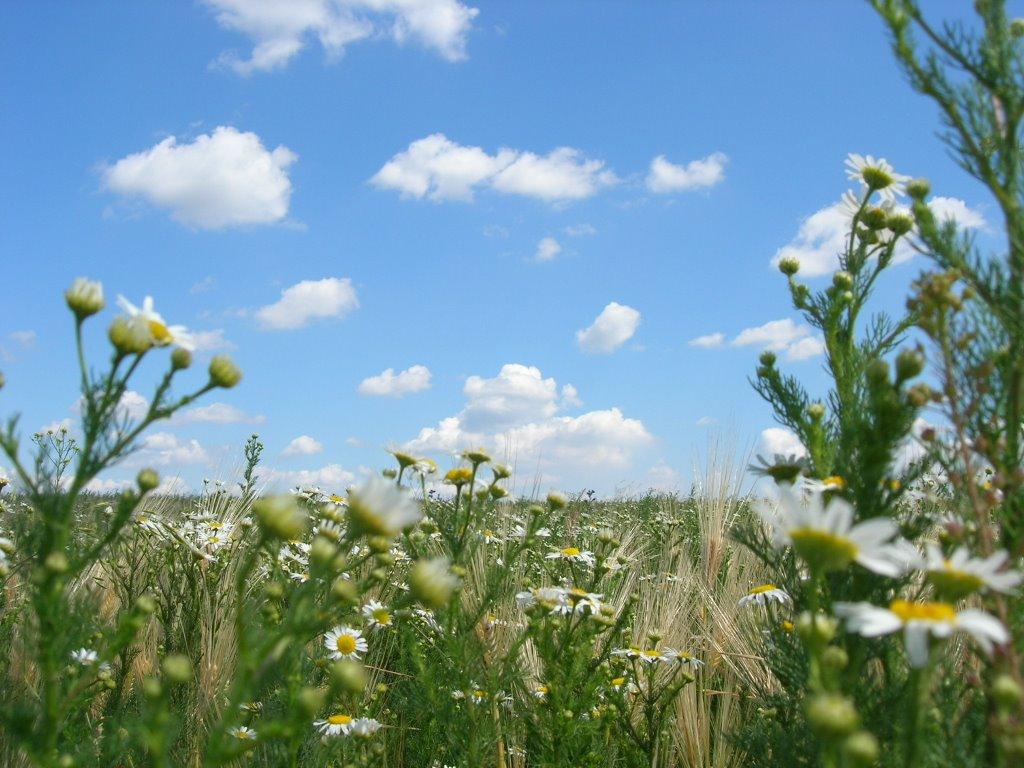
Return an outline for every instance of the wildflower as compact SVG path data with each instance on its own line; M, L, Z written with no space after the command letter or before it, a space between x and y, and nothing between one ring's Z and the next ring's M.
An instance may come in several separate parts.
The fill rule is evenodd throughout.
M288 541L297 539L305 533L309 525L309 514L297 505L292 497L284 495L263 498L253 504L253 512L260 526L266 534Z
M381 723L373 718L361 717L351 722L351 731L353 735L363 738L368 738L375 734L381 727Z
M973 558L966 547L959 547L947 558L936 544L928 544L922 568L927 572L927 577L940 593L951 599L959 599L983 589L1008 594L1012 592L1021 582L1023 577L1020 572L1013 570L1000 570L1009 557L1007 551L999 551L986 558Z
M372 629L382 628L392 625L393 621L390 611L381 603L375 600L372 600L362 607L361 612L363 616L367 621L368 626Z
M113 346L123 355L141 354L149 350L153 345L151 334L148 327L134 323L124 317L120 316L114 319L108 330L108 337Z
M105 305L102 283L95 281L91 281L85 278L79 277L65 293L65 299L68 306L80 321L101 311Z
M409 582L410 589L414 597L428 606L434 608L440 608L446 606L460 583L459 577L451 571L449 561L443 557L433 559L416 561L410 569Z
M542 701L545 700L549 692L548 686L541 684L534 687L533 695L538 699Z
M89 666L96 663L98 660L98 653L94 650L83 647L71 652L70 656L73 661L83 666Z
M473 474L471 469L467 467L457 467L448 471L445 475L443 481L445 484L452 485L459 489L464 485L471 482L473 478Z
M990 654L994 645L1009 642L1009 633L998 619L980 610L968 609L958 612L952 604L941 602L914 602L895 599L887 609L866 603L838 603L835 607L835 614L846 619L848 629L865 637L878 637L903 629L907 656L912 666L921 667L927 664L929 657L929 635L944 640L955 632L964 632L970 635L985 652Z
M911 178L895 172L893 168L885 159L851 153L846 160L847 176L850 180L859 182L867 189L879 192L884 201L893 201L896 196L905 194L905 185Z
M637 646L630 646L626 648L620 648L612 650L611 654L631 660L639 660L646 664L650 664L659 663L668 664L677 660L678 653L670 649L644 648Z
M346 626L337 626L325 634L324 643L330 657L335 660L342 659L358 659L368 651L368 645L360 630Z
M759 511L766 523L770 525L777 546L790 545L815 571L840 570L853 561L874 572L889 576L896 576L902 571L907 559L901 546L893 541L897 534L896 524L890 519L877 518L853 524L853 507L841 498L833 497L824 505L822 493L810 493L806 502L792 488L784 486L780 489L779 504L775 510L763 505Z
M572 611L575 613L584 613L588 612L592 615L601 613L603 594L590 593L578 588L567 589L566 595L567 603L572 605Z
M240 740L257 740L257 731L245 725L234 727L228 729L228 734Z
M738 602L738 606L745 606L752 603L763 606L775 602L782 604L792 602L788 593L772 584L763 584L750 590L748 594L740 598Z
M210 382L216 386L221 388L228 389L232 388L239 383L242 377L242 372L228 355L216 355L211 360L209 364L208 371Z
M397 448L392 448L387 450L394 458L402 470L414 466L420 460L408 453Z
M347 736L353 731L354 725L354 718L348 714L339 713L328 716L327 718L314 721L314 727L321 735L325 739L328 737Z
M490 457L484 449L479 448L464 451L461 456L474 465L477 465L490 462Z
M761 455L757 455L758 464L752 464L747 467L753 474L770 477L778 484L790 484L795 483L797 479L802 473L806 472L808 467L806 459L793 454L777 454L768 459Z
M571 562L580 562L590 566L595 565L595 559L593 553L587 550L583 550L574 546L568 546L556 551L551 552L545 556L548 559L559 559Z
M118 304L126 313L130 323L135 329L147 329L153 346L166 346L174 344L190 351L194 350L195 346L194 342L184 326L178 325L171 326L167 324L161 315L155 311L152 297L146 295L141 308L133 304L123 297L119 295Z
M412 466L412 470L424 478L437 472L438 468L436 462L428 458L419 458Z
M371 477L367 482L350 493L348 507L351 520L365 533L387 536L394 536L420 520L424 516L420 506L404 491L385 479L378 477Z

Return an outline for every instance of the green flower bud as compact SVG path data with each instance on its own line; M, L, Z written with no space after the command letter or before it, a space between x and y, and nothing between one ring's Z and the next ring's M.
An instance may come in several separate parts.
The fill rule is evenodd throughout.
M155 489L159 486L160 480L158 473L153 468L145 468L138 473L137 478L137 483L141 493L144 494Z
M80 321L101 311L105 305L103 293L103 288L101 283L80 277L75 280L70 288L65 291L65 299L68 306Z
M227 389L231 388L237 385L242 378L242 374L240 370L229 356L223 355L217 355L211 361L209 365L209 374L210 380L215 386Z
M511 476L511 472L510 468L502 464L491 464L491 470L494 475L495 480L507 479Z
M814 421L820 421L824 416L826 411L824 405L818 401L810 404L807 408L807 415Z
M836 620L823 614L813 616L806 611L797 618L796 627L799 636L810 646L825 646L834 639L839 624Z
M1019 707L1024 697L1024 692L1018 682L1008 675L1002 673L994 681L992 687L992 695L1000 709L1008 710Z
M145 615L150 615L154 614L157 608L157 604L154 598L150 595L144 595L139 596L136 600L134 606L139 613Z
M475 465L490 462L491 458L482 448L478 448L464 451L462 455L466 460Z
M823 666L830 669L839 670L845 669L849 662L849 657L847 653L843 648L836 646L829 646L822 651L821 661Z
M769 351L765 351L760 354L759 360L760 364L765 367L770 368L774 366L777 358L774 352Z
M554 511L563 509L567 504L567 499L564 494L553 491L548 494L547 501L549 508Z
M874 206L868 206L862 214L861 219L865 226L874 231L885 227L887 220L887 213L885 209Z
M800 263L796 258L790 257L785 257L779 260L778 267L780 272L788 277L791 277L797 274L800 268Z
M309 515L299 507L291 496L285 495L279 495L260 499L254 503L252 509L258 523L263 531L269 536L289 541L297 539L305 533L309 526Z
M909 216L904 214L895 214L888 217L886 224L887 228L895 234L899 236L905 235L913 229L914 223L913 219Z
M193 667L189 658L181 654L173 654L166 657L163 661L161 666L164 674L167 679L174 683L185 683L189 681L193 678Z
M429 560L417 560L410 569L409 578L410 591L416 599L431 608L441 608L447 605L455 591L459 586L460 580L451 570L448 560L443 557Z
M117 351L125 355L142 354L149 350L153 344L152 334L147 327L139 323L134 322L123 316L118 316L111 324L108 330L108 338Z
M46 558L44 562L44 567L50 572L54 574L63 574L69 569L69 562L67 556L62 552L56 551L50 553Z
M353 603L357 601L359 596L357 586L350 580L339 577L332 582L331 593L334 598L343 603Z
M362 664L349 660L340 660L330 666L330 678L333 686L343 691L357 696L363 692L367 681L365 669Z
M382 476L388 479L393 480L397 479L398 472L393 468L386 468L382 470Z
M192 353L188 350L181 347L176 347L171 354L171 365L174 370L183 370L189 368L192 363Z
M810 698L806 706L806 714L808 722L815 733L824 740L833 741L841 739L853 733L859 725L859 716L852 701L846 697L838 694L829 694L817 694Z
M313 540L309 556L311 562L321 567L328 566L333 560L338 553L338 547L325 537L318 535Z
M841 290L848 290L852 288L854 283L853 276L845 270L836 272L833 276L833 284Z
M0 374L0 389L2 389L6 383L6 379L3 373L1 371Z
M877 762L879 755L879 746L876 738L869 731L861 730L850 735L842 743L841 750L846 759L854 766L872 766Z
M926 179L922 178L918 178L907 183L906 188L906 192L912 199L920 201L924 200L930 192L930 182Z
M889 364L884 360L879 358L872 361L867 368L867 376L872 383L878 385L889 382Z
M899 353L896 360L896 372L898 381L902 382L920 375L924 367L924 357L918 350L906 349Z
M162 692L162 688L159 681L153 677L146 677L142 683L142 690L145 697L151 700L159 698Z
M317 714L323 707L326 702L326 690L305 686L298 692L297 701L300 709L307 717L311 718Z

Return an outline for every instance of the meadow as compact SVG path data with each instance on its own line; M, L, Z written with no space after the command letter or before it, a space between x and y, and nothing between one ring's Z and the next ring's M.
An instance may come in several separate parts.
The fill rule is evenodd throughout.
M15 416L0 428L0 446L12 475L0 479L0 764L7 766L293 766L647 768L1016 766L1024 764L1024 618L1019 595L1024 538L1024 163L1019 134L1024 114L1024 21L1008 19L1002 2L977 0L978 28L933 26L910 0L875 0L911 85L937 105L952 156L989 192L1002 217L1006 253L989 253L935 208L929 181L900 174L885 159L851 154L846 162L845 238L838 269L822 289L801 281L801 263L784 257L777 265L797 311L824 339L830 390L814 395L767 350L750 379L780 424L798 436L800 453L738 459L732 446L713 442L688 494L600 499L589 493L511 494L512 470L486 448L466 446L446 464L395 446L380 471L347 488L299 487L271 494L259 479L264 447L256 434L240 448L241 472L185 497L158 492L161 477L142 468L133 487L116 494L96 493L94 481L130 456L149 429L213 392L244 386L243 373L227 355L215 355L198 375L187 329L163 319L150 299L108 315L105 286L87 278L74 279L64 296L77 349L81 423L23 438ZM924 269L906 290L906 312L896 317L873 311L872 294L902 248L919 253ZM142 415L127 414L121 403L144 367L164 370ZM85 339L107 334L109 361L87 360Z

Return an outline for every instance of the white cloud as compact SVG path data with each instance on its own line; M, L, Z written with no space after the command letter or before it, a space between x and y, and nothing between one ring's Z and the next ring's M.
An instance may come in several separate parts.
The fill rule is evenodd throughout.
M303 281L282 291L280 298L277 302L257 309L256 316L262 328L270 330L290 330L304 327L313 319L330 317L341 318L359 306L357 295L350 278L331 278L317 280L309 280Z
M786 353L786 360L797 361L816 356L824 352L824 344L822 339L813 335L813 329L805 324L798 324L791 319L787 318L767 322L763 325L742 330L730 343L732 347L755 346L760 349Z
M12 340L25 347L30 347L34 345L37 339L37 333L33 330L18 330L10 333L9 336Z
M773 427L762 430L757 449L757 453L768 458L775 454L803 456L807 453L806 449L795 434L790 430L780 427Z
M222 27L243 33L252 39L254 47L249 58L244 60L229 52L222 54L219 61L243 75L258 71L267 71L283 67L313 39L318 41L330 59L340 58L349 44L387 35L400 45L412 39L452 62L466 59L466 37L478 10L456 0L290 0L284 3L273 0L204 0L217 12L216 19Z
M292 188L287 169L298 157L283 145L269 152L256 134L222 126L210 134L200 135L189 143L179 144L173 135L149 149L123 158L103 170L103 184L106 189L125 196L142 198L156 206L170 211L172 218L186 225L206 229L216 229L249 224L267 224L281 221L287 216Z
M576 336L579 347L586 352L606 354L612 353L619 348L634 335L641 321L641 312L631 307L611 301L588 328L577 331Z
M413 365L395 375L393 368L388 368L378 375L366 378L360 383L358 390L362 395L381 396L400 397L425 390L430 387L432 375L429 369L422 365Z
M537 262L549 261L562 252L562 247L555 238L549 236L541 239L538 244L534 257Z
M189 289L190 294L198 294L210 291L215 287L216 281L214 277L210 276L206 276L201 280L193 284Z
M710 334L700 336L690 340L687 345L700 348L717 348L723 345L725 338L725 334L721 332L715 332Z
M41 434L46 434L51 433L56 434L62 432L70 432L73 427L74 423L73 419L69 418L64 418L64 419L53 421L41 427L37 432Z
M238 423L261 424L266 421L266 416L250 414L232 405L221 402L215 402L210 404L189 409L176 416L173 421L183 423L202 423L231 424Z
M321 487L327 490L342 492L355 481L356 477L354 473L337 464L329 464L319 468L288 471L268 469L259 472L260 479L272 486L283 486L292 487L296 486L309 487L314 486Z
M572 237L591 236L597 234L597 229L589 223L580 223L582 224L566 226L563 231L567 236Z
M716 152L705 158L691 161L684 166L671 163L664 155L659 155L652 160L646 182L647 189L653 193L662 194L714 186L724 180L724 168L728 159L726 155L720 152Z
M819 337L809 336L792 343L786 348L785 359L789 361L799 361L819 356L825 352L825 344L823 338Z
M210 463L210 457L205 448L195 439L183 441L173 434L166 432L158 432L150 434L143 439L140 449L132 457L132 463L140 465L174 466Z
M603 187L618 181L611 171L605 170L603 161L586 159L579 150L566 147L556 149L544 156L503 147L493 156L481 148L460 145L437 133L412 142L407 149L395 155L370 179L370 183L379 188L396 190L404 197L425 198L435 201L454 200L472 201L476 189L483 187L506 193L538 198L547 202L559 202L590 197Z
M663 460L660 461L649 469L644 477L643 484L648 488L652 490L664 492L673 492L678 491L681 479L680 474Z
M234 345L224 336L225 332L222 328L202 331L192 331L191 335L197 351L203 352L233 349Z
M701 427L710 427L715 425L719 422L716 418L709 416L704 416L699 418L696 422L696 426Z
M322 452L323 448L323 444L312 437L307 435L301 435L291 440L282 453L283 456L312 455Z
M830 274L839 268L839 254L845 250L845 243L849 228L849 219L841 202L821 209L802 221L796 235L792 241L778 250L771 263L776 266L784 258L795 258L800 264L800 275L809 278ZM982 227L986 222L980 212L971 208L963 201L955 198L935 197L928 202L937 219L955 219L959 226L966 229ZM914 250L906 245L906 240L896 246L893 258L894 263L905 262L914 256Z
M630 465L637 451L651 444L654 440L641 421L627 417L617 408L590 411L577 416L564 415L563 411L580 405L577 389L568 384L560 387L553 378L545 378L536 367L507 363L495 378L470 376L463 387L467 402L458 414L440 420L436 426L423 428L406 446L410 451L452 453L480 444L492 451L492 455L514 461L527 472L541 471L548 478L567 482L578 471L581 481L595 481L595 469L621 469Z

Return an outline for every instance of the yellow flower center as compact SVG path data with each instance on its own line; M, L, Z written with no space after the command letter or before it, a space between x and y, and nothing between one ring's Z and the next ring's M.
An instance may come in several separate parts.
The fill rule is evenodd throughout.
M781 623L780 627L783 632L790 633L793 631L794 627L793 622L786 620Z
M611 680L611 684L615 687L619 687L625 684L627 678L623 677L618 677Z
M948 603L938 602L930 602L918 603L902 600L895 600L890 605L890 610L904 622L913 621L946 622L953 621L956 617L956 612L954 606Z
M391 623L391 615L385 608L381 608L379 609L375 609L372 613L373 618L377 623L386 625Z
M343 714L336 714L328 717L328 722L332 725L348 725L353 719L351 716Z
M951 567L951 563L947 560L944 564L944 568L939 570L933 570L928 573L928 578L942 597L952 600L958 600L976 592L984 586L984 581L977 575Z
M338 651L343 654L348 655L352 654L356 648L356 638L350 635L340 635L336 641L336 646Z
M750 594L753 595L763 594L777 589L776 585L770 584L765 584L756 587L750 590Z
M834 475L825 478L823 482L826 487L836 489L845 489L846 483L843 477L838 475Z
M566 557L573 557L581 555L581 550L576 547L567 547L560 550L561 554Z
M330 497L330 501L335 504L339 504L345 501L344 497L340 496L336 494L332 494Z
M153 320L149 320L148 325L154 340L158 345L166 345L173 341L173 337L166 325L160 322Z
M856 557L858 550L855 544L847 539L817 528L798 528L789 532L797 553L814 569L834 570L841 569L847 565Z
M662 655L660 651L656 649L647 649L642 652L645 657L650 658L660 658Z

